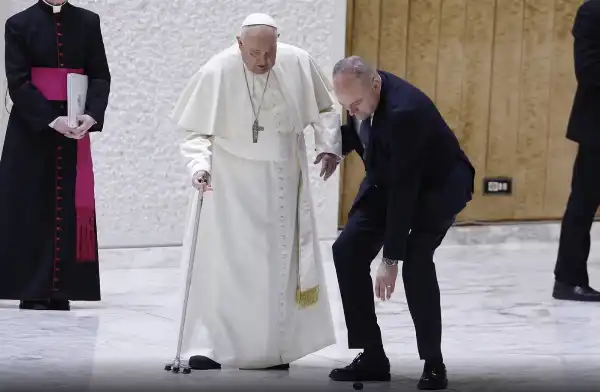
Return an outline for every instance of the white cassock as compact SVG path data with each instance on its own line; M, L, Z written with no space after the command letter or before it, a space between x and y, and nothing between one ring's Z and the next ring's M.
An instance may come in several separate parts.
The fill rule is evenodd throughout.
M204 193L195 261L182 349L182 355L204 355L226 366L245 368L262 368L291 362L335 343L335 336L315 221L315 212L309 186L309 165L303 130L311 125L314 129L317 152L328 152L341 155L340 117L333 107L330 84L312 57L305 51L290 45L278 43L277 62L271 73L258 121L264 129L258 136L258 144L252 141L253 111L244 75L245 69L238 46L234 45L209 60L193 77L183 92L173 112L174 121L189 133L181 145L181 151L187 162L190 176L199 170L207 170L211 175L213 191ZM257 109L260 104L267 75L255 75L246 69L248 85ZM184 256L190 253L193 217L189 219L184 242ZM189 216L194 217L197 201L193 192Z

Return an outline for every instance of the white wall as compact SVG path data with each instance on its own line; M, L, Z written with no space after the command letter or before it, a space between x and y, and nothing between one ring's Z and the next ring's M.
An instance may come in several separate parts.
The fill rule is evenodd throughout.
M270 13L281 25L281 40L302 47L310 52L329 74L335 61L344 56L345 0L267 0L259 1L237 0L80 0L71 2L101 14L105 44L113 78L112 92L104 132L93 139L95 159L100 239L102 246L142 246L180 243L187 204L188 180L176 146L182 137L165 120L188 79L210 56L233 43L239 26L246 15L253 12ZM336 235L338 207L338 175L324 183L319 179L316 166L313 171L320 237L329 238ZM11 0L15 12L32 4L36 0Z

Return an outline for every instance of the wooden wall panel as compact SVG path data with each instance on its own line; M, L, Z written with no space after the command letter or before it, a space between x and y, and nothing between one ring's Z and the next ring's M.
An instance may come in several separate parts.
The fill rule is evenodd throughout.
M433 99L435 99L435 94L438 62L439 33L441 6L442 0L412 0L410 7L408 34L407 60L406 79L410 81L422 90Z
M379 67L393 73L398 76L402 77L406 76L408 44L408 25L410 9L410 0L381 0L381 18L378 63Z
M442 3L440 22L439 53L439 62L442 66L437 66L436 103L442 115L454 131L458 133L462 133L462 113L461 109L462 103L463 81L465 74L465 54L463 48L465 29L467 0L447 0Z
M557 217L563 214L570 190L570 182L572 174L572 168L576 150L576 144L570 142L565 139L567 125L575 90L576 81L573 69L573 41L571 33L572 25L580 0L556 0L554 11L551 91L549 113L548 136L544 206L544 216Z
M566 126L576 85L573 68L571 29L576 11L584 0L348 0L348 55L360 55L377 67L403 77L421 89L434 100L476 167L477 173L475 199L458 218L463 221L488 221L561 219L569 192L575 146L565 139ZM340 224L345 224L346 216L364 173L362 162L354 153L344 161L341 187ZM513 194L509 196L483 196L482 177L505 177L513 178Z
M495 24L492 80L490 105L493 109L490 113L489 133L485 172L486 176L501 177L510 176L517 170L517 150L520 106L520 91L522 54L523 48L522 42L523 32L523 0L502 0L502 7L497 7ZM487 219L505 219L513 216L515 208L515 196L504 196L496 198L493 202L493 208L486 208Z
M492 66L492 56L494 24L495 0L477 0L467 2L464 42L463 46L465 54L463 88L461 107L462 119L462 128L455 131L462 145L476 169L475 192L481 195L482 189L482 179L485 171L488 136L488 128L490 113L490 101ZM481 198L474 198L467 209L460 215L459 219L474 219L480 211L486 208L486 200Z
M552 40L552 28L554 16L553 1L543 0L525 0L524 5L523 38L523 51L521 75L519 130L517 148L517 166L513 176L515 183L519 185L515 190L516 201L514 215L515 219L530 218L536 219L544 217L543 210L546 175L546 159L548 139L548 122L551 78Z

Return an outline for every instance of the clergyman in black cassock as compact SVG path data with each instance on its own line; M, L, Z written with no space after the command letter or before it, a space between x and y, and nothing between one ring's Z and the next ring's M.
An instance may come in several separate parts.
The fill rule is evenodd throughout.
M8 92L13 103L7 127L0 168L0 299L19 300L21 309L39 309L70 310L70 301L97 301L101 299L100 290L93 173L89 133L102 131L109 96L111 79L98 15L64 1L40 1L7 19L5 26L5 63ZM78 117L78 128L67 126L66 82L68 73L86 74L89 78L85 114Z
M591 244L590 231L600 203L600 178L598 174L600 165L600 0L587 0L579 8L575 18L572 32L574 39L574 68L578 84L567 129L567 138L579 145L573 168L571 190L562 222L558 254L554 271L555 282L552 294L555 299L590 302L600 302L600 292L590 287L587 265Z
M357 55L337 62L333 72L333 83L336 96L348 112L349 122L342 127L342 151L344 156L354 150L363 158L366 174L350 212L347 223L332 248L348 333L349 348L364 350L349 366L333 370L329 377L336 381L390 381L390 365L384 350L375 310L373 292L383 300L389 299L394 289L399 265L402 261L402 277L409 310L415 326L419 356L426 363L418 385L418 389L446 389L448 383L441 348L442 331L440 295L433 256L458 214L473 197L475 171L456 138L430 99L422 92L404 80L390 73L374 69ZM375 289L370 274L370 265L383 247L383 259L377 273Z

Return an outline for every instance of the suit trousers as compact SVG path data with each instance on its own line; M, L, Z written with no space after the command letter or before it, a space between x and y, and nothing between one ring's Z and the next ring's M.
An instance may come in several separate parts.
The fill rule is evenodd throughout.
M433 256L454 221L456 216L466 205L472 195L472 174L468 166L461 161L440 189L422 193L419 197L410 233L408 237L406 259L402 261L402 277L409 310L415 326L418 350L421 359L429 361L442 361L441 349L442 329L440 293ZM379 187L372 187L354 205L345 228L332 246L333 255L343 306L348 334L349 349L363 349L382 345L382 338L375 311L373 282L370 273L370 266L381 250L385 231L386 209L386 197L385 190Z
M600 204L600 178L598 174L600 170L600 147L589 147L580 145L575 160L572 175L571 191L562 220L558 254L554 272L557 281L574 286L585 286L589 285L587 265L590 249L590 232L596 212Z

